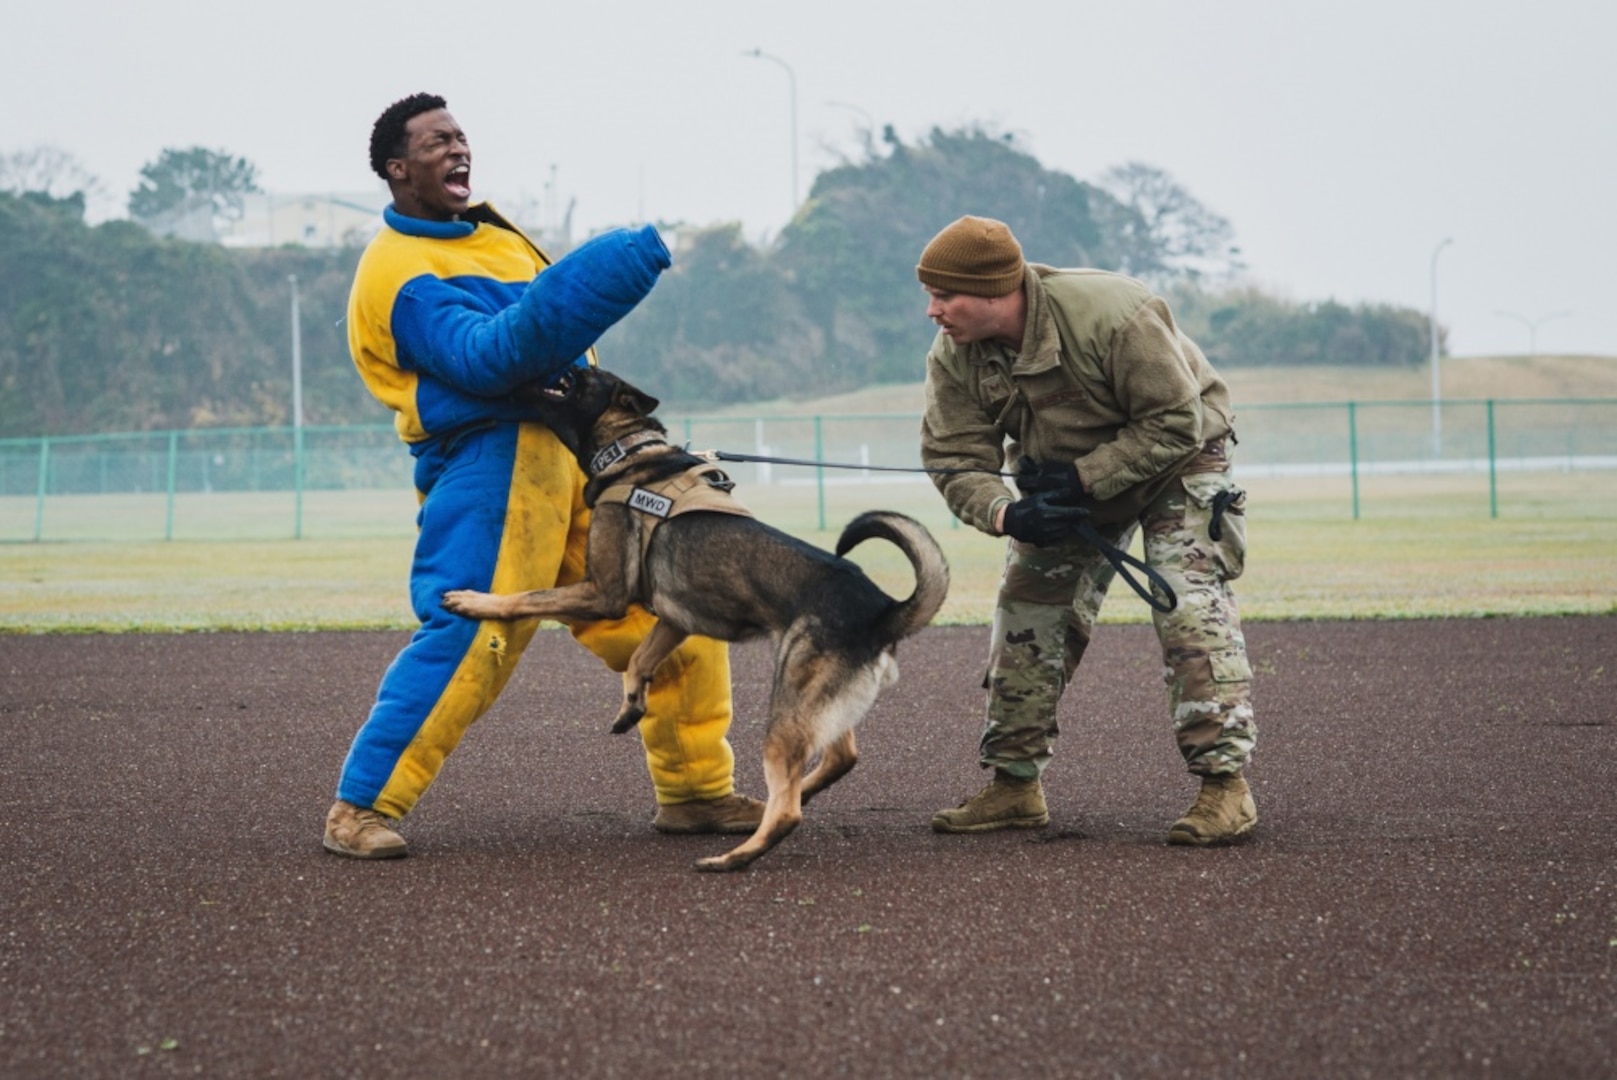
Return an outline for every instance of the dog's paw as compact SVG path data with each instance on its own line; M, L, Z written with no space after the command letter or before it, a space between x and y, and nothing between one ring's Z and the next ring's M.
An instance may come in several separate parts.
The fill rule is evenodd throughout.
M444 609L456 614L474 618L488 617L483 608L486 607L487 594L469 590L451 590L442 595L441 604Z
M623 734L635 727L645 715L645 705L635 705L626 703L623 709L615 720L611 728L612 734Z
M750 863L750 859L735 859L728 855L699 859L693 864L696 871L718 873L745 870Z

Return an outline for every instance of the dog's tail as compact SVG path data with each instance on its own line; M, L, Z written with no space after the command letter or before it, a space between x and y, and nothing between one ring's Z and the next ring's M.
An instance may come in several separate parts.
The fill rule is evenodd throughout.
M880 636L894 643L917 632L928 624L942 607L949 585L949 568L943 552L929 531L917 521L905 515L890 511L868 511L855 518L844 530L837 543L836 554L841 557L865 539L878 538L888 540L902 550L912 565L916 579L915 590L908 599L895 603L883 617Z

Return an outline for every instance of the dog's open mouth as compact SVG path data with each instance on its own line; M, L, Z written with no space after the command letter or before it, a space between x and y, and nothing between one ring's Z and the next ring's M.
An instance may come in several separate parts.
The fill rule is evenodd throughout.
M571 371L565 371L550 383L540 388L540 393L547 398L559 401L564 401L571 397L577 386L577 380Z

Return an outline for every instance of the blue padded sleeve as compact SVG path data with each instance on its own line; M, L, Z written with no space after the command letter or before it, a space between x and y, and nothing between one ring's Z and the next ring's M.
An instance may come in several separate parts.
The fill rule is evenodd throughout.
M527 381L550 378L579 359L608 330L648 295L662 271L672 265L669 252L653 226L617 230L595 237L576 248L534 278L514 304L502 307L483 301L451 283L423 277L407 283L400 291L393 313L393 326L400 362L468 392L484 396L498 396Z

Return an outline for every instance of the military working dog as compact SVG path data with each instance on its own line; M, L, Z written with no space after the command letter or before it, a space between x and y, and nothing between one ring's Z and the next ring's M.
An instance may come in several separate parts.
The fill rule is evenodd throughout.
M657 622L631 658L624 680L624 699L612 732L624 733L644 716L646 688L660 662L690 634L734 642L768 636L775 642L775 674L763 750L768 799L755 833L731 851L696 863L701 871L739 871L781 842L802 820L802 804L847 773L857 762L854 730L883 688L897 679L896 644L928 624L944 602L950 577L946 559L932 535L914 519L889 511L866 511L845 527L833 555L759 521L728 495L731 483L712 461L667 443L665 426L651 415L660 402L620 378L596 367L578 367L550 386L527 385L516 393L575 455L588 476L584 497L591 510L585 581L560 588L500 595L458 589L444 594L443 606L466 617L503 620L537 617L566 621L619 618L636 602L657 615ZM882 538L901 548L913 567L917 585L908 600L893 600L844 555L861 541ZM804 775L817 752L820 762Z

